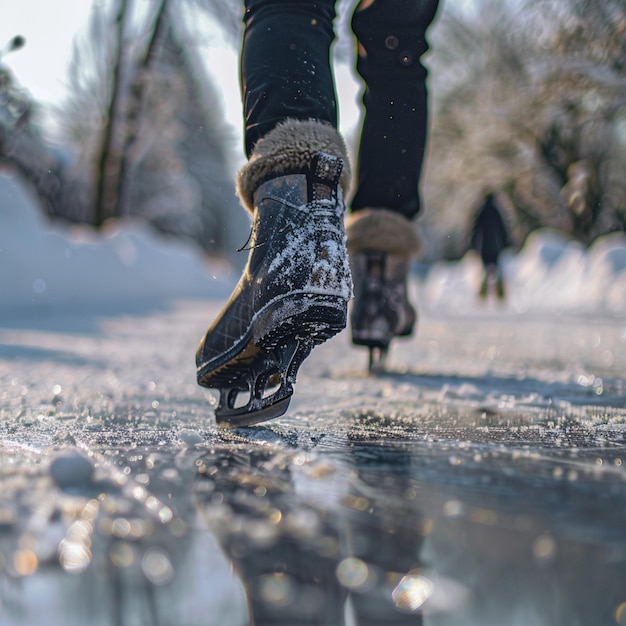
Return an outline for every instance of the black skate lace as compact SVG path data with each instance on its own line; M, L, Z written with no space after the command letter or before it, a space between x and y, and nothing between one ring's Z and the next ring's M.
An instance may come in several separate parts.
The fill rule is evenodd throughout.
M248 245L253 237L254 232L254 228L252 228L244 244L240 247L236 249L236 252L250 251L264 246L269 244L269 241L256 242L254 245ZM281 234L287 231L288 229L286 226L276 232L276 234Z
M248 251L258 246L254 245L256 246L248 246L252 238L253 233L253 229L251 229L248 236L246 240L242 246L236 249L236 252Z

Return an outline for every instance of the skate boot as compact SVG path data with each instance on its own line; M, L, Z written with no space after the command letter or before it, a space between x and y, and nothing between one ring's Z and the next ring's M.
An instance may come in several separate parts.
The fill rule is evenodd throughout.
M287 410L299 367L314 347L342 330L347 322L347 307L352 287L345 243L343 187L347 187L348 179L344 170L345 146L333 127L319 122L301 122L289 120L276 128L257 144L249 162L239 174L238 191L243 203L254 215L247 266L230 299L201 342L196 354L198 384L220 391L216 414L217 423L237 426L253 424L280 416Z
M412 258L417 254L420 245L419 238L413 224L400 214L382 209L367 209L351 214L347 224L348 247L354 287L354 298L350 314L352 340L354 344L369 347L369 371L383 369L390 342L393 337L410 336L413 332L417 317L415 309L409 301L407 289L407 279Z

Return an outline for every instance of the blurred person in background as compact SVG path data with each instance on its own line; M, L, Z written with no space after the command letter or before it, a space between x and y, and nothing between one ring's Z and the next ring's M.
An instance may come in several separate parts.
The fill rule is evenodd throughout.
M487 298L490 288L494 290L496 296L501 302L506 298L506 292L500 257L503 250L510 245L509 233L504 219L497 205L494 192L490 191L484 196L484 200L475 214L471 232L471 248L477 252L480 256L483 268L483 274L479 290L479 295L482 300Z

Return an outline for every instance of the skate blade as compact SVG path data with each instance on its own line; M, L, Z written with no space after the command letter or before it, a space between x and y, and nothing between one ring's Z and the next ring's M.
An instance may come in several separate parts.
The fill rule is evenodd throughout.
M368 372L372 374L384 372L389 346L389 337L376 337L369 333L358 333L353 332L352 337L352 341L353 345L368 348Z
M217 370L200 371L198 375L199 384L219 391L219 401L215 413L217 425L229 427L247 426L279 417L287 411L299 368L313 348L340 332L345 327L347 304L339 307L333 299L327 299L306 308L298 314L286 318L278 325L274 322L270 332L262 333L266 322L262 319L257 320L256 328L260 336L254 337L251 327L245 344L234 357Z
M287 411L294 390L293 386L300 366L315 345L314 341L294 338L291 342L287 342L267 351L261 351L256 359L248 368L245 374L239 373L238 380L231 383L220 386L220 399L215 412L217 425L229 427L247 426L277 418ZM243 396L245 403L237 406Z
M265 406L261 408L254 406L253 407L247 406L240 409L228 409L216 410L216 421L218 426L227 428L244 427L253 425L277 418L285 414L288 409L292 394L274 403L269 403Z

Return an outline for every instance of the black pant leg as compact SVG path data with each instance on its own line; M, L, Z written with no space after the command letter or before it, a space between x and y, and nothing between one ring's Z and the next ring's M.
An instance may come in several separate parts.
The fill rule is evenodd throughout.
M244 31L241 58L241 82L245 122L245 150L249 157L256 142L279 123L288 118L325 121L337 126L337 103L330 57L330 48L334 39L333 22L335 15L335 0L245 0Z
M438 0L377 0L367 8L353 12L352 28L359 42L357 70L365 82L364 104L365 114L358 153L357 172L357 190L352 202L352 211L368 207L381 207L401 213L410 219L420 211L419 185L425 149L428 118L426 81L427 71L421 62L421 57L428 49L426 30L434 19L438 6Z

